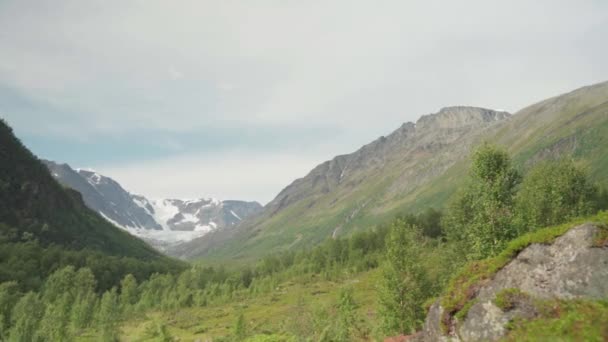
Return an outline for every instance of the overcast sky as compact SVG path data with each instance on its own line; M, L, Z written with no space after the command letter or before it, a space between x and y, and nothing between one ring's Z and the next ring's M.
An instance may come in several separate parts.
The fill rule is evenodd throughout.
M608 0L576 0L444 1L266 0L168 1L0 0L0 113L36 155L75 166L93 168L121 182L129 191L155 197L244 199L267 202L294 179L304 176L312 167L339 154L348 153L412 120L450 105L475 105L514 112L536 101L583 86L608 79Z

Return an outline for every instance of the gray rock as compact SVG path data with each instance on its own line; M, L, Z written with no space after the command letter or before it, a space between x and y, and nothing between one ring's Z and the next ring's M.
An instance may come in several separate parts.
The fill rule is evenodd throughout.
M608 297L608 248L592 247L594 237L599 229L593 224L587 223L570 230L550 245L534 244L529 246L496 274L493 279L479 289L476 302L470 309L463 323L454 325L459 326L457 334L453 331L451 338L467 341L496 341L505 335L507 323L515 317L530 317L534 315L533 308L523 305L505 313L492 302L501 290L515 288L535 298L550 299L573 299L577 298L594 299L602 299ZM444 340L449 337L444 335L440 325L442 310L439 304L435 303L429 311L420 341Z

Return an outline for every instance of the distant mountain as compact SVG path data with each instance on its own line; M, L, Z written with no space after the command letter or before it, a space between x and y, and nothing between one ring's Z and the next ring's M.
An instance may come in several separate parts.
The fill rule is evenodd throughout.
M422 116L416 123L408 122L386 137L381 137L353 153L336 157L316 167L307 176L296 180L277 195L275 199L265 206L261 214L245 221L233 230L219 231L169 249L170 254L188 258L211 256L218 258L252 258L276 251L311 246L331 237L341 236L357 230L368 229L400 213L413 212L430 207L441 208L466 178L470 150L482 141L489 141L505 147L514 157L515 162L524 168L541 159L568 156L588 166L593 179L608 183L608 98L608 81L540 102L511 115L505 112L465 106L443 108L437 113Z
M110 178L102 176L95 172L79 169L75 170L66 164L59 164L46 160L42 160L49 169L52 175L62 184L77 191L81 194L86 205L121 227L131 227L136 228L161 230L162 226L156 222L154 218L148 214L147 210L134 202L134 197L120 186L121 185Z
M48 170L14 135L11 128L0 119L0 242L5 243L17 243L29 240L37 240L42 246L55 245L62 246L67 249L84 249L95 250L112 255L133 257L145 259L162 258L160 254L145 243L108 223L99 215L86 207L79 193L62 187L50 174Z
M260 212L262 207L258 202L233 201L222 201L215 199L204 199L188 200L170 199L150 200L143 196L129 193L116 181L92 170L72 169L68 164L59 164L52 161L44 161L51 173L60 183L81 193L86 205L114 224L144 239L153 245L162 249L174 243L187 241L214 231L237 225L244 219Z

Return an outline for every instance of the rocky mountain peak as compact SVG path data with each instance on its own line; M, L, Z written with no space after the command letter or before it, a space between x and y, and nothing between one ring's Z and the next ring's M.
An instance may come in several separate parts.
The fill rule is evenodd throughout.
M423 115L416 123L417 130L438 129L458 129L468 127L474 127L494 122L502 121L511 117L511 113L478 107L464 106L443 107L438 113Z

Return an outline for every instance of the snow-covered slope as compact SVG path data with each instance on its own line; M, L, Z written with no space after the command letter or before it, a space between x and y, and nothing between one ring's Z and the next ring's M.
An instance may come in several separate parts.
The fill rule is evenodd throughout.
M86 205L99 213L110 222L147 241L154 246L160 249L203 236L207 233L236 225L244 219L261 211L262 207L258 202L231 201L221 201L217 199L207 199L203 198L190 200L170 199L156 199L152 200L140 195L131 194L115 181L92 170L78 169L74 170L68 164L60 164L50 161L44 161L54 178L64 185L80 192Z

